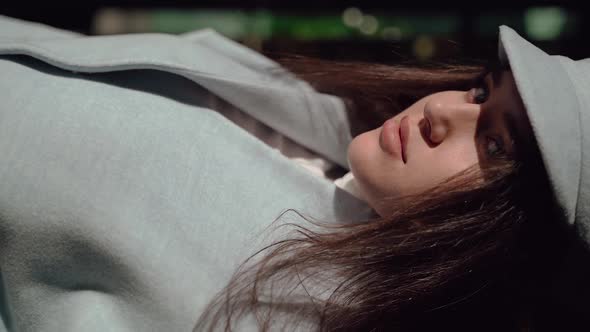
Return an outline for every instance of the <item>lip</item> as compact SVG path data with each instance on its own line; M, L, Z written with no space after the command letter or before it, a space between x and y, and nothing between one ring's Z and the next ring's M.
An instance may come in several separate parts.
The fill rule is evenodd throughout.
M400 132L399 130L400 136L399 134L402 147L402 156L405 164L407 161L407 144L410 132L409 129L409 121L408 116L405 116L401 119L400 124Z
M401 139L402 134L401 131L401 126L395 122L393 118L391 118L383 123L380 135L380 138L379 142L382 150L393 156L397 156L405 162L402 140Z

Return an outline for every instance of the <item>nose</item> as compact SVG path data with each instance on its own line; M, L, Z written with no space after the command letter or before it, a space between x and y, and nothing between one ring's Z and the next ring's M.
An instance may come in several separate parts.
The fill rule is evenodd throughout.
M433 144L440 144L452 134L457 133L463 133L474 130L479 115L480 105L472 103L466 101L464 97L458 95L457 98L448 98L453 96L447 95L433 98L426 102L424 106L424 117L427 121L426 125L430 128L427 132L428 137ZM456 93L464 94L465 92L458 92Z

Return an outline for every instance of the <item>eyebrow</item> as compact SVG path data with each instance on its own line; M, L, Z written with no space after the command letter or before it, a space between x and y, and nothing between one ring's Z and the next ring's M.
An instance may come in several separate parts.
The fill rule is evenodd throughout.
M501 75L504 70L510 70L509 66L500 62L499 60L495 59L489 61L486 65L485 63L484 69L481 75L480 74L480 79L484 79L490 73L493 88L501 88Z
M502 84L501 77L501 76L503 69L499 67L495 67L497 68L493 68L489 73L491 73L492 83L493 88L497 89L501 87L501 82Z

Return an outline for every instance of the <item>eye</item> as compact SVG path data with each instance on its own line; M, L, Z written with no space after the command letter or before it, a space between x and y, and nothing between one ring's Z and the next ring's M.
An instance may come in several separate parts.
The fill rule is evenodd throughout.
M473 102L479 104L486 102L489 96L489 89L488 87L484 76L480 78L476 81L475 85L469 92L471 96Z
M494 137L487 136L485 139L485 146L486 152L490 157L497 158L497 157L505 155L505 151L503 143L501 139Z

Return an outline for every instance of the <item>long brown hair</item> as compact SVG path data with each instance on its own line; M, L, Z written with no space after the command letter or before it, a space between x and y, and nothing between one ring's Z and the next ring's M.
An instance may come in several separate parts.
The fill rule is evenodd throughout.
M396 212L391 215L357 222L333 223L316 221L299 214L317 230L289 223L293 230L292 236L260 250L241 265L227 285L200 316L193 331L213 331L217 326L231 332L240 317L253 313L261 331L283 331L302 323L306 317L320 331L532 331L538 304L544 302L545 291L540 291L552 276L551 265L561 257L565 232L547 178L538 149L534 148L513 160L503 160L489 169L491 175L482 182L475 166L420 194L402 197L391 203ZM386 65L365 63L328 61L299 56L291 56L277 61L321 92L340 96L347 103L353 136L376 127L424 96L443 90L467 90L486 68L482 64L466 65L443 63ZM303 290L303 299L291 292L298 287ZM278 326L276 317L291 317ZM315 285L329 293L320 293L311 289Z

